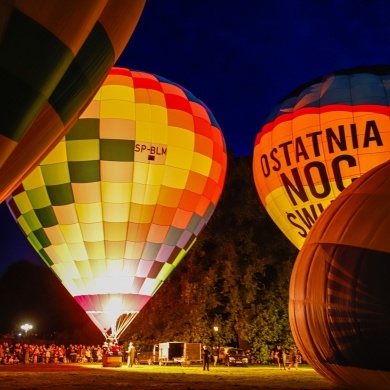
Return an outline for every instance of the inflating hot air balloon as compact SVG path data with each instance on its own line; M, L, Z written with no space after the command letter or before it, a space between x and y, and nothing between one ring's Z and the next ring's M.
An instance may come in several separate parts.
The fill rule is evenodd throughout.
M21 0L19 1L0 1L0 88L1 92L0 129L0 204L32 169L33 169L64 135L74 123L94 95L128 42L141 14L145 0Z
M223 135L213 115L205 105L185 89L161 77L114 67L95 97L70 132L29 176L7 201L13 215L35 249L106 337L111 327L111 336L118 338L132 320L158 289L194 243L199 233L211 217L222 191L227 167L227 156Z
M254 180L261 200L272 219L293 244L300 250L310 229L320 214L338 195L344 189L365 172L390 159L390 66L373 66L352 69L331 74L305 85L281 101L271 114L255 141L253 163Z
M389 288L390 262L390 162L386 162L366 173L340 194L318 219L311 230L298 256L293 270L290 287L289 317L294 338L301 351L314 369L324 376L341 386L353 389L390 389L390 360L389 356L390 344L390 292Z

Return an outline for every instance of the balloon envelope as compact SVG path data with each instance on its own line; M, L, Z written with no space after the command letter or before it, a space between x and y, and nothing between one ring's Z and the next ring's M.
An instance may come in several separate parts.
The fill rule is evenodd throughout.
M388 352L390 348L390 297L389 286L390 262L390 241L388 236L390 229L390 162L386 162L368 172L341 193L333 203L327 208L314 225L297 258L293 271L290 286L289 317L294 338L300 349L314 369L326 377L342 386L355 389L390 389L390 361Z
M90 1L68 0L40 0L36 1L23 0L0 3L1 18L0 25L0 87L1 91L0 106L0 198L1 203L30 171L38 164L49 151L64 135L93 97L130 38L141 14L145 0L98 0Z
M328 75L303 86L284 99L274 109L255 141L253 163L254 180L261 200L273 220L281 230L299 250L302 246L309 231L320 214L344 189L365 172L389 159L390 155L390 66L385 66L355 68Z
M117 338L161 285L194 243L199 233L210 218L218 202L225 180L227 157L223 135L213 115L204 104L183 88L163 78L145 73L113 68L95 97L70 132L29 176L7 201L10 210L33 246L103 333L110 329Z

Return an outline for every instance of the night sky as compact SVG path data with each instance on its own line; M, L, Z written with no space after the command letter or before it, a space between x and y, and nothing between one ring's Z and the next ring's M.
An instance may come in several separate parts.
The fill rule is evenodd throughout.
M227 146L233 150L235 155L252 155L255 137L276 103L299 86L316 78L334 71L362 65L390 64L390 40L388 15L389 1L335 0L322 1L302 0L274 0L270 1L248 0L237 2L227 2L220 0L147 0L145 8L134 34L116 66L152 73L166 78L186 88L207 105L214 114L224 134ZM38 264L42 263L13 220L4 203L0 207L0 243L1 253L0 276L10 264L22 259L28 259Z

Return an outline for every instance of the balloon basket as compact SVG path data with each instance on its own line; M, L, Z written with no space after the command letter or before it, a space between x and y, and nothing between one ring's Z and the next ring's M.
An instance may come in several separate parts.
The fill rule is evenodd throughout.
M103 367L121 367L122 365L122 358L123 358L122 354L104 354L103 356L102 363Z

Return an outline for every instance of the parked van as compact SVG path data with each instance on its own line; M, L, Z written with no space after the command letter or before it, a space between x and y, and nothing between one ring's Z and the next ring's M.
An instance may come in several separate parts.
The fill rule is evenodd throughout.
M148 365L158 364L159 360L159 344L150 344L148 345L142 345L138 348L136 350L135 363L138 364L150 364Z
M221 346L223 347L219 347L218 363L223 363L225 362L226 354L228 350L228 349L233 348L230 346Z

